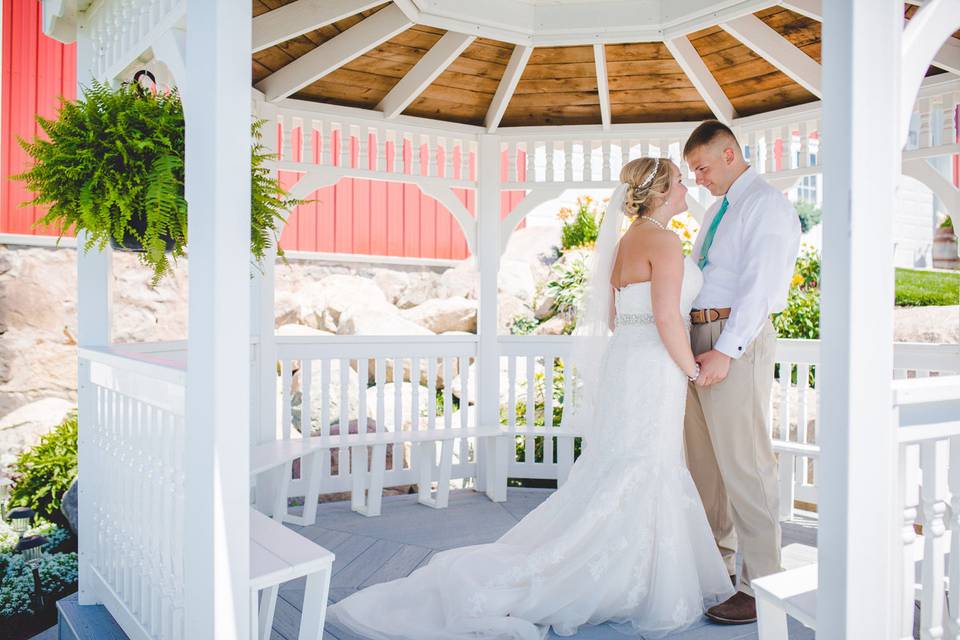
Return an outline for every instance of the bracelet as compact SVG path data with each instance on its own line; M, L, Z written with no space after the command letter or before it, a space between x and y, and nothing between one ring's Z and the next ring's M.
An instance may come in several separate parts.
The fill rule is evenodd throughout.
M695 371L693 376L687 376L689 381L694 382L697 380L700 374L700 370L701 370L699 363L695 363Z

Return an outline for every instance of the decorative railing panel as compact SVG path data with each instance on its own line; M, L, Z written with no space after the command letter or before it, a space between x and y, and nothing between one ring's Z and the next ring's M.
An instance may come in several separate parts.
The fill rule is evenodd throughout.
M105 82L111 81L150 47L160 35L178 24L186 16L186 0L102 0L89 11L86 26L92 49L92 72L94 77Z
M131 637L177 639L185 637L184 622L185 446L185 372L182 366L147 355L127 355L114 350L80 349L81 395L80 461L83 478L79 509L81 516L81 590L92 590Z

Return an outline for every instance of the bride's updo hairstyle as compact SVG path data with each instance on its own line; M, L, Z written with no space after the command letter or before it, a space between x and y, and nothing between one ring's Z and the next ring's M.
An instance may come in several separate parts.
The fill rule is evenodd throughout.
M629 188L625 197L624 209L626 214L631 217L647 215L661 205L667 197L670 191L672 176L672 163L669 159L644 157L635 159L624 165L620 173L620 181L627 184Z

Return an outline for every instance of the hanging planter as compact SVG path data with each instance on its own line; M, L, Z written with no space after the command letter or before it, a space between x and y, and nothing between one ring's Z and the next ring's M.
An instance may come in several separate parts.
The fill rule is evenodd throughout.
M49 206L48 213L35 224L52 226L61 236L69 230L87 232L82 250L102 249L109 243L117 249L137 251L141 262L152 269L154 285L171 270L171 262L184 255L187 244L187 205L184 195L184 118L181 100L176 90L166 93L146 90L137 82L115 90L95 81L79 101L62 103L56 120L36 119L48 138L19 143L35 162L29 170L15 177L37 195L24 205ZM263 120L252 123L251 170L251 254L258 263L269 245L278 241L278 226L287 210L305 201L290 198L264 163L272 157L260 143Z

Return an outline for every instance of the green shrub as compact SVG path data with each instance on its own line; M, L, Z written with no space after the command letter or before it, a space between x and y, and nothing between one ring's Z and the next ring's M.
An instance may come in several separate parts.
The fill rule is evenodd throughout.
M67 524L59 510L61 498L77 474L77 415L73 413L51 432L42 436L38 445L20 454L13 466L13 487L11 491L10 506L26 506L32 508L41 516L61 525Z
M800 221L802 232L806 233L821 222L822 218L822 210L812 203L804 201L798 201L794 206Z
M804 245L797 260L788 295L787 306L783 311L773 316L773 324L780 338L819 339L820 303L820 257L816 250L811 247Z
M558 216L563 222L561 233L561 242L563 250L580 247L591 247L595 244L599 230L599 218L594 201L590 196L577 198L577 211L573 213L567 208L561 209Z
M0 627L3 619L23 614L35 614L33 601L34 581L31 571L21 554L0 554ZM39 568L41 589L47 601L55 600L64 595L75 590L78 576L77 553L58 553L43 556Z
M553 266L552 279L546 284L545 289L554 299L554 312L563 315L567 320L567 329L565 333L572 331L575 323L575 314L586 285L587 273L585 262L583 256L577 256L568 262L559 262Z
M510 327L510 335L531 335L539 324L535 318L531 318L526 316L519 315L514 317Z

